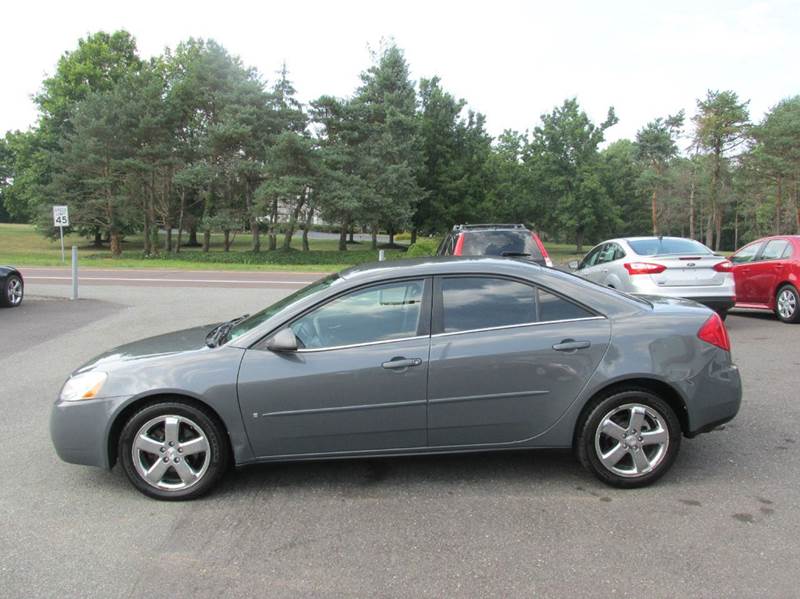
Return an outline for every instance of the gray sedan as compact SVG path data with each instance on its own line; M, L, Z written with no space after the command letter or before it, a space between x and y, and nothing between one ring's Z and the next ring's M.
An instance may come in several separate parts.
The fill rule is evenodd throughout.
M66 382L51 414L51 435L59 456L67 462L111 468L118 460L134 486L149 496L164 499L188 499L209 491L229 467L261 462L541 448L573 448L581 462L604 482L623 488L651 483L670 469L682 439L710 430L736 416L742 396L739 373L731 358L727 332L720 318L705 307L678 299L630 297L562 272L511 259L473 258L436 258L363 266L324 278L249 317L150 338L111 350L76 370Z

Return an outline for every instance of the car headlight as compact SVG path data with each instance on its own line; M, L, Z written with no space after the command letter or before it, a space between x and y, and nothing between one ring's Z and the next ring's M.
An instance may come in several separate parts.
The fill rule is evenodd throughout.
M90 371L88 372L76 375L67 380L61 391L60 398L63 401L73 401L93 398L97 396L101 389L107 378L107 373L96 371Z

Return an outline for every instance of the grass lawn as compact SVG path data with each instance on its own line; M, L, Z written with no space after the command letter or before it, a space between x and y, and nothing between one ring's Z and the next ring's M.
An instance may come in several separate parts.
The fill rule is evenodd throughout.
M348 251L339 252L337 239L310 239L310 252L302 252L298 249L265 251L256 254L249 251L250 236L241 233L236 236L230 252L223 252L223 235L212 235L210 250L207 254L199 248L181 248L181 253L154 258L143 258L141 254L143 245L141 236L125 237L122 257L114 259L107 248L100 249L93 247L91 241L76 235L66 236L64 240L67 265L71 246L77 244L80 263L87 267L112 268L148 268L206 270L257 270L334 272L353 265L377 260L377 252L371 250L369 242L349 245ZM0 224L0 264L19 266L62 266L59 239L51 241L36 231L32 225ZM574 245L546 243L547 248L555 264L563 264L578 257ZM400 250L386 250L388 260L403 258L406 252ZM299 233L292 242L297 249L301 246ZM267 240L262 237L262 248Z

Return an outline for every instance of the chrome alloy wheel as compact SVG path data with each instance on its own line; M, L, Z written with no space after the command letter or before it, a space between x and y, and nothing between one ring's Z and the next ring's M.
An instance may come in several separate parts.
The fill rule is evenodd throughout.
M23 289L22 282L17 278L11 278L7 285L7 297L9 302L12 306L16 306L22 301L23 295Z
M786 288L780 292L777 303L778 311L781 317L785 319L791 319L797 308L797 298L791 289Z
M171 415L163 415L152 419L146 423L137 431L132 444L132 455L134 467L141 478L150 485L161 490L174 491L188 489L200 481L208 469L211 456L210 447L205 433L194 421L183 416Z
M595 434L595 448L598 458L605 468L619 476L633 478L647 474L655 470L665 458L669 443L669 433L666 421L663 416L649 406L635 403L629 403L613 409L602 419Z

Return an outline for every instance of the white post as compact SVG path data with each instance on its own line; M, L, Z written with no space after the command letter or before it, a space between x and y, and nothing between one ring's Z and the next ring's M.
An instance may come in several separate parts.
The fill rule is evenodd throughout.
M59 226L60 234L61 253L62 263L66 262L65 261L64 241L63 236L63 226Z
M385 259L385 250L381 249L378 254L378 260L380 261L384 261Z
M71 300L78 300L78 257L77 246L73 245L72 248L72 291Z

